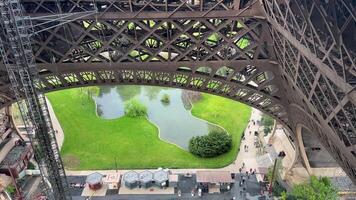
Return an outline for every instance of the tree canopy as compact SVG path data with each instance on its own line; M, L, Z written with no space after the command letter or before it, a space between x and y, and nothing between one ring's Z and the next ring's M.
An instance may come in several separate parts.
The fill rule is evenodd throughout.
M263 114L262 117L261 122L264 127L264 133L267 134L272 130L272 125L273 127L274 122L273 118L272 118L269 116L265 114Z
M275 123L274 122L273 118L272 118L269 116L265 114L263 114L262 117L261 121L263 126L271 126Z
M132 99L126 102L125 103L125 115L129 116L130 117L137 117L146 116L147 114L147 107L136 99Z
M314 176L311 176L309 182L307 183L299 184L293 187L292 191L290 193L286 193L282 194L282 200L334 200L340 199L338 197L337 190L331 183L330 179L326 177L322 177L318 178Z
M232 138L228 133L220 131L214 130L212 130L208 135L200 136L196 136L191 138L189 144L189 150L191 153L200 157L206 158L211 157L215 157L222 154L227 152L231 149L232 145Z

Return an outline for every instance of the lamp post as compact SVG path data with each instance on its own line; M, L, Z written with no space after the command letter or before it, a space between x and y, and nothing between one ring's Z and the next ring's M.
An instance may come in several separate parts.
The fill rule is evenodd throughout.
M118 172L117 159L116 155L115 157L115 164L116 174Z

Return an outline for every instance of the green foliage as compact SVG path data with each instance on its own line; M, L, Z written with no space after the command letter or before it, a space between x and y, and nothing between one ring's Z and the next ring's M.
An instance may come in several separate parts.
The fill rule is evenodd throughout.
M288 196L286 191L283 191L281 194L281 200L287 200L287 198Z
M170 96L168 94L164 94L161 99L161 102L164 104L169 104L170 102Z
M27 169L32 170L36 169L35 168L35 165L31 162L29 162L27 168Z
M263 114L262 117L261 122L263 126L273 126L274 122L273 118L272 118L269 116L265 114Z
M263 130L265 135L266 135L272 131L272 128L269 126L264 126Z
M244 49L249 46L250 42L249 40L245 38L242 38L236 42L236 44L239 48Z
M294 186L291 193L287 193L287 198L285 199L312 200L335 200L339 199L338 197L337 190L331 183L329 179L330 178L324 177L318 178L314 176L311 176L309 181L308 183L300 184Z
M273 186L273 196L277 196L279 197L283 195L283 193L287 192L285 191L287 190L283 187L277 182L275 182Z
M279 170L282 166L282 164L281 160L277 160L276 167L276 171L274 177L273 192L273 196L277 196L279 197L284 195L282 194L286 192L286 190L283 186L278 183L278 177ZM273 167L275 166L272 166L268 168L268 173L267 171L266 177L268 182L271 182L273 174Z
M272 167L270 167L269 166L268 171L266 175L268 181L270 182L272 178L273 169L273 165Z
M271 132L272 128L273 124L274 126L274 122L273 118L272 118L269 116L265 114L263 114L262 117L261 122L264 127L264 131L265 135L266 135Z
M192 137L189 142L189 150L191 153L200 157L206 158L215 157L219 155L223 154L227 152L231 149L232 145L232 138L228 133L220 131L212 130L208 135Z
M11 185L9 185L5 188L6 192L8 192L10 195L14 195L16 191L16 190L15 186Z
M132 118L146 116L147 114L147 108L144 104L140 103L137 99L132 99L126 102L125 103L125 115Z

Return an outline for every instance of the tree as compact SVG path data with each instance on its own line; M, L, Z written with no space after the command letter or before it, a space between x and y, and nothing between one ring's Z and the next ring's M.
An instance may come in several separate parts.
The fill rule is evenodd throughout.
M269 126L264 126L263 130L265 134L266 135L272 131L272 128Z
M263 114L262 117L261 122L264 127L264 132L266 136L272 129L273 124L274 126L274 122L273 118L272 118L265 114Z
M32 162L29 162L27 168L27 169L32 170L36 169L35 163L34 165Z
M314 176L311 176L308 183L299 184L293 187L292 191L289 193L281 195L284 199L289 200L321 200L335 200L339 199L338 197L337 190L331 183L330 179L326 177L322 177L318 178Z
M16 190L15 186L11 185L9 185L5 188L6 192L7 192L12 196L15 194Z
M261 121L263 126L271 126L275 123L274 122L273 118L272 118L269 116L265 114L263 114L262 117Z
M146 116L147 114L147 107L136 99L132 99L126 102L125 103L125 115L126 115L133 118L138 117Z
M215 157L222 154L227 152L231 149L232 145L232 140L231 136L227 133L222 131L212 130L208 135L192 137L189 142L189 151L193 154L200 157L206 158Z

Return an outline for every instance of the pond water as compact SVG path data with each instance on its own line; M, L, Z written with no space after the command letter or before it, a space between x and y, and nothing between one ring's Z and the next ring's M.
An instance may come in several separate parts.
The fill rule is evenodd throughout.
M204 135L213 129L221 129L221 128L204 120L194 117L188 108L191 106L184 104L182 96L183 90L150 86L133 86L130 85L126 86L101 86L99 94L95 99L97 107L97 112L100 117L107 119L113 119L118 118L124 115L124 102L129 100L135 98L145 105L148 110L148 117L150 121L159 127L161 139L170 142L176 144L186 150L188 150L188 144L191 137L196 136ZM170 102L167 104L161 102L161 97L166 94L169 95Z

